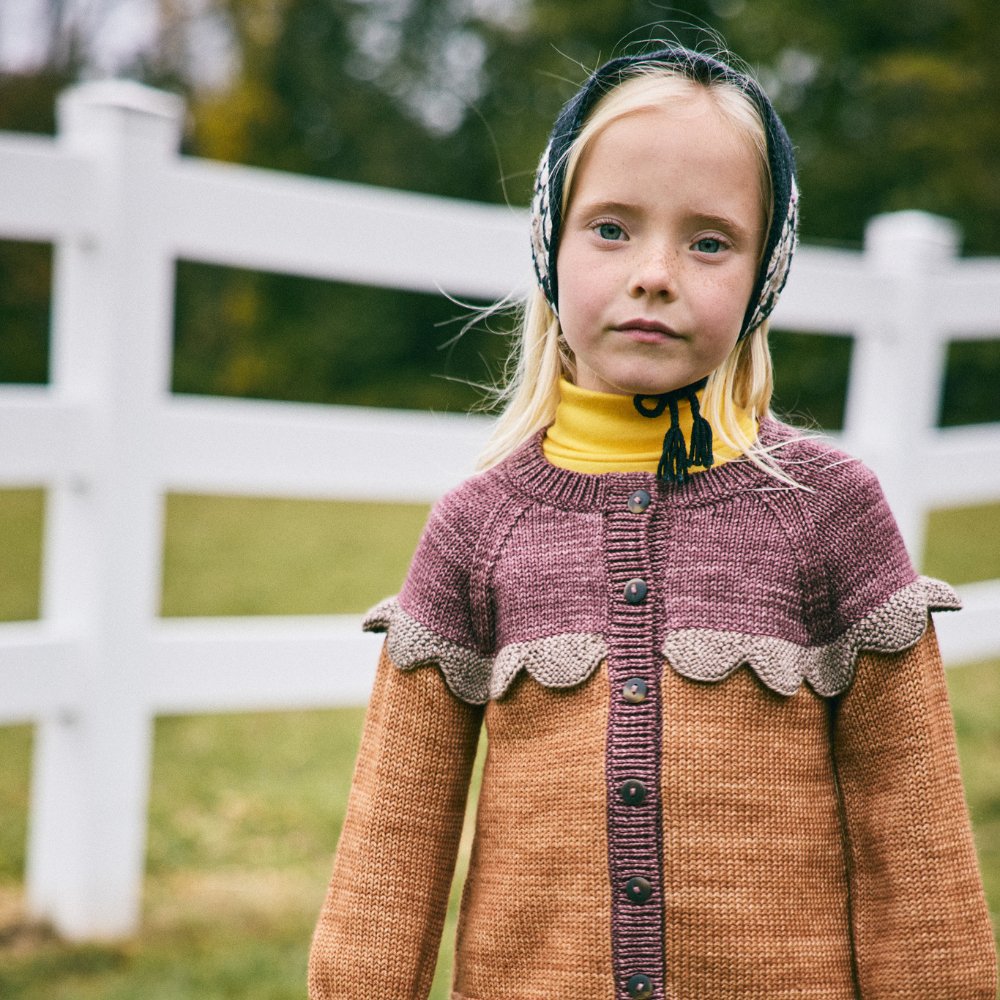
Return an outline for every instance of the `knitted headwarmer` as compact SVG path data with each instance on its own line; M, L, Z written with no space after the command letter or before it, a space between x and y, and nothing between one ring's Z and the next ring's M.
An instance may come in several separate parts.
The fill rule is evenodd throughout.
M681 75L706 84L725 80L743 91L757 108L765 128L774 206L759 270L747 306L740 334L740 340L752 332L770 315L785 284L796 242L798 206L794 156L789 137L771 102L756 81L712 57L681 48L662 48L650 52L613 59L597 69L559 113L536 175L531 211L531 238L534 269L540 287L554 313L558 314L558 285L556 264L561 230L567 154L597 102L613 88L648 66L674 67ZM689 464L711 466L711 428L698 414L696 392L704 385L704 380L656 397L635 397L636 409L645 416L656 417L669 408L673 417L679 397L692 401L697 439L688 452L673 420L666 437L658 477L671 482L685 481Z

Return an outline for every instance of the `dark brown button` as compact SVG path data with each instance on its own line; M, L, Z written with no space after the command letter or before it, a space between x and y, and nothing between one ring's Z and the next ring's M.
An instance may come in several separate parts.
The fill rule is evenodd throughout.
M633 605L641 603L646 597L648 590L646 582L640 578L634 578L626 583L624 590L625 599L628 603Z
M639 973L630 977L626 985L628 995L635 1000L645 1000L653 996L653 988L652 981L649 976Z
M633 877L627 881L625 887L626 895L632 902L639 903L643 903L647 901L652 894L653 888L651 884L647 879L640 877Z
M648 694L648 685L642 678L636 677L632 677L625 681L622 690L622 696L624 700L632 704L638 704L644 701Z
M648 507L651 501L650 495L646 490L639 489L630 495L628 502L628 508L630 512L638 514L644 512Z
M643 802L647 793L646 786L640 781L636 779L629 779L620 785L619 790L619 794L621 799L626 805L637 806Z

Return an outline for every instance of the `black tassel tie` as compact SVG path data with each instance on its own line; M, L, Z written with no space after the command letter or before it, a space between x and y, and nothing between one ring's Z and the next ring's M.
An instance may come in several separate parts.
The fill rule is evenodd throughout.
M652 395L637 395L633 397L633 404L640 415L650 418L660 417L669 406L671 423L664 437L663 447L656 474L658 481L679 485L688 480L691 465L710 469L714 461L712 446L713 440L711 425L701 414L697 394L707 383L707 377L699 381L667 393ZM692 425L690 448L686 444L679 423L678 403L679 399L686 399L691 407Z

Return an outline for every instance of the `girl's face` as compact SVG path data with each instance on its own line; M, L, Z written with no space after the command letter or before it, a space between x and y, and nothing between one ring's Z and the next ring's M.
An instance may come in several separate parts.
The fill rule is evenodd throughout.
M765 228L757 159L748 142L717 110L708 94L698 92L680 108L644 110L611 123L587 146L577 165L557 257L560 325L576 362L576 384L582 388L624 394L659 394L690 384L717 368L736 344L758 268Z

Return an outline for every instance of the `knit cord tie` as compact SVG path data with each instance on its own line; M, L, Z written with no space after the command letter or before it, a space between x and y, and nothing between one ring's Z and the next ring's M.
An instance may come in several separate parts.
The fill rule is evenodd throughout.
M663 447L656 474L658 481L677 485L687 482L691 465L708 468L714 464L712 426L701 414L697 393L707 384L707 377L699 381L666 393L653 395L634 395L632 404L640 415L649 418L659 417L669 408L671 421L663 442ZM679 422L678 403L679 399L686 399L690 405L692 416L692 425L690 447L686 444Z

